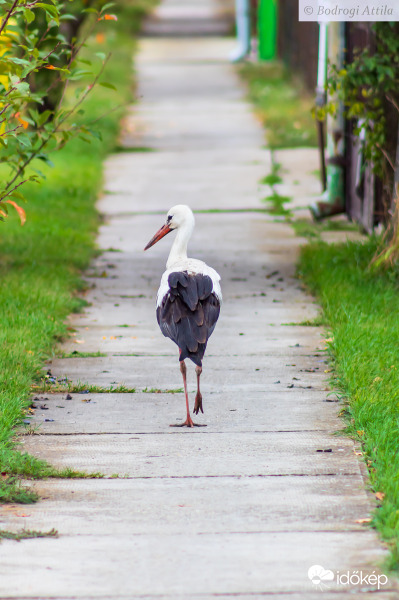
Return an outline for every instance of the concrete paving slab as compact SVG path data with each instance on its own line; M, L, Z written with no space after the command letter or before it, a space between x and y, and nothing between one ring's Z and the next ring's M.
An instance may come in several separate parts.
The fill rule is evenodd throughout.
M172 418L171 422L184 413L184 393L166 393L161 391L157 393L69 394L72 399L68 399L66 394L50 394L40 395L34 403L37 408L34 416L29 417L30 425L38 435L48 434L105 433L163 432L167 431L168 419ZM276 390L269 394L248 392L244 395L240 393L230 392L227 401L214 391L205 395L203 399L204 415L201 419L207 423L207 433L213 432L274 431L325 430L330 431L334 423L337 430L342 428L342 422L337 418L334 398L327 393L295 388L291 391L276 385ZM194 403L194 388L191 392L191 403ZM193 380L190 387L195 388Z
M209 341L207 354L205 360L209 359L212 354L228 356L242 352L248 355L280 355L291 357L303 354L309 355L326 346L323 342L323 337L317 329L308 327L283 327L279 328L269 323L269 329L266 323L261 327L257 327L255 323L247 323L245 327L240 324L223 327L224 316L222 314L217 332ZM126 334L122 328L104 326L100 328L94 327L76 327L75 335L64 345L65 352L81 351L88 352L102 352L123 355L144 353L148 355L162 355L177 356L176 347L171 341L163 337L159 330L153 313L148 324L139 329L139 326ZM82 377L86 371L85 363L82 363ZM244 339L246 335L248 339L248 344Z
M294 274L296 265L291 262L298 252L299 240L289 225L280 223L276 232L276 223L272 217L260 212L228 210L228 197L221 197L218 203L220 212L213 212L196 213L196 228L189 244L189 253L197 255L209 262L213 259L218 261L217 268L225 264L244 271L251 265L247 274L258 267L264 270L263 276L264 284L271 283L267 279L267 275L276 271ZM160 275L166 262L173 234L144 253L143 249L147 242L165 221L167 212L174 197L163 199L163 208L139 215L134 212L140 209L139 199L132 199L132 215L123 213L112 218L100 229L99 244L101 248L116 248L131 255L135 262L144 262L151 273L155 274L157 264ZM253 182L253 190L257 190L257 183ZM109 202L113 204L113 197L111 193ZM258 211L262 209L262 205L257 204ZM121 258L115 253L114 260ZM208 244L211 238L212 245Z
M275 150L275 161L281 165L281 171L283 182L275 187L280 195L291 197L290 208L296 209L303 209L308 206L321 196L322 192L320 178L318 175L319 166L319 152L317 148L296 148L294 149ZM310 214L308 211L307 215L310 221Z
M234 25L233 17L230 11L220 10L214 10L211 14L208 7L201 4L197 6L185 5L181 3L177 3L173 6L167 6L167 8L161 5L156 9L154 13L144 24L142 31L143 35L167 37L198 36L202 38L208 36L223 35L227 35L232 32Z
M92 305L83 313L73 318L73 326L81 328L84 339L84 327L115 327L115 334L128 333L139 338L146 338L151 335L158 337L158 330L154 320L155 314L155 298L144 294L129 298L127 294L120 295L115 291L101 291L97 288L91 295ZM318 315L318 307L314 305L308 305L301 299L286 301L284 294L278 289L272 292L272 302L266 302L260 292L255 295L248 293L230 295L232 300L240 300L251 305L251 317L261 310L268 325L273 322L278 326L288 327L289 322L293 324L311 320ZM222 327L225 323L225 331L229 329L231 324L237 326L245 324L241 307L225 303L220 322ZM104 311L99 307L104 305ZM153 350L158 349L155 344ZM296 332L292 329L287 331Z
M43 456L43 451L52 463L60 467L69 466L91 472L100 472L110 475L117 474L140 478L157 477L238 477L242 476L253 477L272 475L316 475L343 474L360 475L359 464L354 454L352 441L319 431L236 433L232 436L228 433L207 433L204 428L196 428L192 431L182 428L169 428L167 424L182 422L185 410L181 415L171 415L165 423L165 433L156 435L135 434L83 435L66 436L62 435L27 436L23 447L35 456ZM203 415L195 419L199 422L206 422Z
M213 135L213 150L208 152L206 144L206 131L197 124L202 137L198 141L199 148L211 165L209 177L205 178L198 168L198 153L189 161L190 154L186 152L186 148L188 133L174 131L174 121L169 121L169 126L161 131L158 122L151 122L147 116L147 124L140 129L134 127L132 134L123 140L124 145L133 147L146 147L163 151L162 144L166 144L172 132L177 151L171 156L174 160L166 160L159 169L159 152L147 152L150 156L145 170L133 171L116 170L113 165L113 158L108 160L107 172L109 177L106 189L113 197L112 204L103 199L99 204L100 210L108 214L127 213L136 210L139 203L149 211L167 211L169 207L166 203L163 191L167 187L175 203L187 203L189 195L191 207L196 210L209 210L216 206L229 209L262 208L260 201L266 194L263 186L257 184L254 191L252 186L270 171L270 154L267 150L261 151L241 150L240 170L239 174L228 163L229 150L221 147L220 136L224 135L223 131ZM157 171L157 181L151 186L145 177L151 164ZM184 162L185 169L181 174L177 162L183 149L186 156ZM234 139L230 139L230 147L237 144L244 144L242 137L237 135ZM193 106L191 119L198 114L198 110ZM170 172L176 172L176 179L171 180ZM157 132L150 136L147 131L153 129ZM146 117L135 113L137 119ZM249 119L250 115L246 114L242 116ZM207 112L202 116L205 121ZM226 111L222 107L221 114ZM235 187L230 185L235 182Z
M193 66L198 63L209 62L213 63L220 62L229 68L226 64L226 60L230 52L236 46L236 39L225 37L224 38L218 37L213 39L209 37L206 41L199 39L169 39L162 46L162 51L160 51L160 40L144 38L139 41L139 52L136 61L137 68L141 71L141 79L145 74L145 68L155 62L159 64L183 63L187 62ZM231 92L233 95L234 91L232 88ZM184 46L184 52L181 51Z
M204 369L201 381L212 379L216 385L221 377L227 376L233 386L243 369L248 371L249 383L254 382L267 385L272 377L274 386L276 374L283 387L285 382L294 382L294 385L306 387L310 385L324 384L330 373L325 355L321 353L310 355L305 353L302 346L291 348L297 350L297 354L286 355L287 362L283 363L281 354L274 354L272 350L268 353L252 353L250 348L240 354L239 347L234 354L226 354L221 357L216 354L209 354L204 360ZM132 388L137 384L137 389L145 373L149 379L156 378L166 379L169 375L173 377L173 372L177 370L180 378L178 355L176 349L173 353L153 355L141 354L118 354L104 357L70 358L53 359L49 364L53 375L59 378L67 376L72 381L85 374L89 377L100 376L99 383L122 381L129 382ZM191 361L188 365L189 374L191 371ZM216 387L211 391L218 392ZM156 366L157 373L153 373ZM167 387L162 389L171 389Z
M86 480L61 482L52 481L31 483L32 487L47 501L25 509L24 525L29 529L31 523L43 530L51 526L67 535L95 535L100 527L104 535L143 535L149 533L163 535L170 535L181 529L193 535L222 532L241 533L249 532L318 531L365 531L365 526L357 522L368 515L369 501L362 485L353 486L350 477L337 475L327 477L320 475L309 482L303 477L289 476L288 493L281 498L281 483L278 477L262 477L250 482L247 478L207 478L162 480L124 479ZM8 520L8 527L18 530L21 521L20 510L10 511L8 507L4 515ZM120 511L126 516L120 520ZM141 502L145 495L146 503Z
M7 555L0 549L4 572L0 584L0 594L18 598L28 592L29 597L56 598L60 589L75 597L80 597L83 590L89 587L92 597L116 597L123 594L131 598L143 596L155 597L167 593L172 597L179 593L184 599L194 589L197 595L241 594L250 593L256 597L258 593L293 592L309 593L313 586L307 576L308 567L323 561L334 572L362 568L364 575L374 572L373 564L383 558L383 553L373 545L374 536L370 531L358 532L312 532L213 534L190 535L178 534L163 536L156 533L136 536L122 535L64 536L57 540L41 539L41 553L35 552L36 541L28 540L23 544L28 551L21 553L18 544L7 542ZM17 564L19 569L31 573L28 582L15 576ZM355 590L357 586L345 586L345 592ZM83 549L85 549L85 560L79 560ZM344 544L346 550L345 555L341 552ZM330 588L337 592L338 585ZM283 565L281 557L285 557Z
M208 356L204 363L201 384L204 392L212 391L216 392L240 390L249 392L253 389L270 392L280 388L285 389L289 386L310 389L325 389L327 374L316 364L312 373L307 367L311 362L304 359L281 364L281 357L269 356L247 356L240 354L239 349L237 355L224 359ZM107 387L122 384L130 388L144 389L154 387L166 390L181 388L182 382L177 353L173 356L156 357L150 356L127 356L88 358L82 360L60 359L52 361L51 373L62 380L66 376L72 381ZM188 380L191 386L195 384L195 374L190 364L188 368Z

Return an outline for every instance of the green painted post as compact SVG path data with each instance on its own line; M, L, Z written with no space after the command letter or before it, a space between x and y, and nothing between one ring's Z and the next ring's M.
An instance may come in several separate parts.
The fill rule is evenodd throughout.
M259 0L258 15L258 38L259 60L273 60L276 56L277 30L277 0Z

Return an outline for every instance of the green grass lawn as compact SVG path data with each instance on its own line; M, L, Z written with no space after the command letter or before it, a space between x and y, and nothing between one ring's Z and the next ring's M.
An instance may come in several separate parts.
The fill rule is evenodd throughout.
M253 103L257 114L266 130L267 145L272 149L317 146L317 134L315 122L311 114L311 110L314 103L314 96L306 91L302 83L291 76L288 70L280 63L275 62L271 63L248 63L242 64L237 67L239 74L247 84L249 97Z
M95 209L95 202L102 185L102 162L106 154L116 147L122 109L108 114L96 125L102 135L102 142L95 140L89 145L78 138L52 157L55 167L51 169L46 167L46 181L40 185L34 184L25 189L27 221L23 228L14 214L0 226L0 324L0 501L32 502L36 499L35 494L24 489L19 482L19 476L38 477L58 474L52 467L20 451L16 437L16 430L29 416L28 410L30 403L32 384L40 379L45 359L53 354L56 342L68 335L64 321L68 314L81 308L83 303L76 293L83 288L81 272L89 263L96 251L95 236L99 223L99 217ZM154 0L141 0L135 3L117 4L112 11L119 15L118 23L107 23L103 28L105 39L99 41L93 36L85 50L86 57L93 57L95 53L112 51L112 56L102 79L116 86L117 91L100 87L94 89L85 106L86 118L92 120L118 105L129 103L133 99L132 58L135 43L134 36L143 13L154 4ZM63 471L62 476L74 475L69 471Z
M399 571L399 316L399 274L397 270L382 272L371 271L368 267L377 247L377 241L373 237L364 243L354 242L338 245L329 245L319 242L303 247L299 267L299 273L305 283L320 301L323 311L323 321L330 331L328 348L334 373L332 386L342 394L344 405L343 413L347 420L347 432L360 442L365 460L369 469L371 486L375 493L381 492L384 496L374 514L372 523L388 543L392 553L387 568Z

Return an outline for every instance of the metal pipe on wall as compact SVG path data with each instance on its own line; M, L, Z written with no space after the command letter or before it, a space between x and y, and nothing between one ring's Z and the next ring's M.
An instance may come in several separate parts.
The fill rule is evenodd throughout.
M327 67L327 59L328 55L327 51L328 33L328 24L322 21L319 25L318 63L316 95L316 104L317 108L323 108L326 104L326 89ZM325 191L327 187L327 180L325 154L325 121L317 119L318 143L319 144L320 158L321 181L323 191Z
M250 0L235 0L236 10L236 26L238 46L232 51L229 58L231 62L237 62L244 59L250 52L251 48L251 21Z
M344 186L345 168L345 142L344 129L345 123L343 107L340 102L335 116L328 115L327 120L327 157L326 165L327 187L320 200L309 207L315 219L320 219L344 212L345 208L345 190ZM335 64L339 69L342 68L344 61L345 39L345 23L339 22L328 22L328 59L331 64Z

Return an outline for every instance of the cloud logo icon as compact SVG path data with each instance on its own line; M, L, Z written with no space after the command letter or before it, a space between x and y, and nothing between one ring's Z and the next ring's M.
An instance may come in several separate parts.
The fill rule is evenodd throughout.
M331 570L327 570L320 565L314 565L309 568L308 573L309 578L315 586L324 586L325 582L334 580L334 574Z

